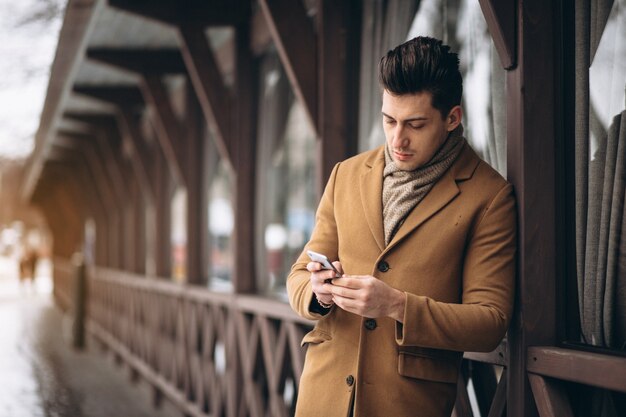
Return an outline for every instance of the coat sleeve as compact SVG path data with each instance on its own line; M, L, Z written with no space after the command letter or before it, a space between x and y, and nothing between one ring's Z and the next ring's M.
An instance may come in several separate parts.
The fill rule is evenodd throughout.
M314 298L310 282L310 272L305 268L310 261L306 253L308 249L324 254L332 261L338 260L338 242L336 222L334 212L334 201L335 183L340 163L334 167L329 179L317 210L315 226L311 238L293 266L286 282L289 301L291 306L297 314L307 319L316 320L324 316L316 311L322 310Z
M396 342L402 346L416 346L461 351L490 351L495 349L505 334L512 314L515 282L516 236L517 231L515 202L511 185L508 184L499 191L485 211L467 246L463 268L462 304L438 302L428 297L407 293L403 323L396 322Z

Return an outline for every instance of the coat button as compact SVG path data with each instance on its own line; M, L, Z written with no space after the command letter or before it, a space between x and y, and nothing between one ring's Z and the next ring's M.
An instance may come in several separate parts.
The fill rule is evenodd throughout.
M354 383L354 379L353 375L349 375L346 379L346 382L348 386L352 386Z
M386 272L390 269L389 264L385 261L380 261L377 266L377 269L381 272Z
M369 330L374 330L377 326L376 320L372 319L366 319L364 323L365 328Z

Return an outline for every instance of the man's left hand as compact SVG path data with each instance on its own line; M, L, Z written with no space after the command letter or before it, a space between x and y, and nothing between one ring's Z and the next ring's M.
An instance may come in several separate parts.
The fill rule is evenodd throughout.
M404 311L406 299L406 295L402 292L393 288L380 280L372 276L354 276L344 275L340 278L336 278L332 280L332 285L328 284L324 284L325 288L332 293L335 304L342 309L364 317L373 318L384 317L388 316L399 322L403 322Z

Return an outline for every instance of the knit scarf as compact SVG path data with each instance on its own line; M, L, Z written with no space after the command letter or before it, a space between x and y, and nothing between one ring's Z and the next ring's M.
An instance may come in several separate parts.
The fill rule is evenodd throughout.
M383 188L382 192L384 233L385 237L385 244L388 245L410 211L417 206L458 157L465 143L462 125L450 133L447 139L428 163L412 171L404 171L399 169L391 157L389 147L385 144L385 167L383 173Z

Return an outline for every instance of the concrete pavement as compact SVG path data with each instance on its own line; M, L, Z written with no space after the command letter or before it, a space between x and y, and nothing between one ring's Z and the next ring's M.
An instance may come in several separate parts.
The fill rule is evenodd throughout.
M17 276L17 268L13 259L0 257L0 417L177 417L183 415L165 400L160 410L151 406L151 389L145 382L131 383L128 370L115 364L110 354L104 354L96 343L90 338L86 351L76 351L70 346L71 319L54 306L51 294L50 263L45 261L40 263L35 284L20 285Z

